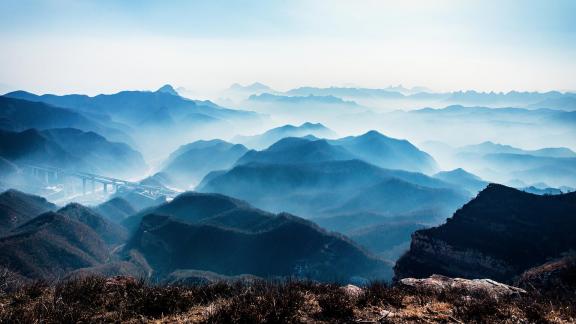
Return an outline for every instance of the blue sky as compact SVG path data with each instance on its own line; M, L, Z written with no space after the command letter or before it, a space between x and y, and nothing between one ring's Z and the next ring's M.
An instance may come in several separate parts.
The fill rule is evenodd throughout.
M82 92L94 94L128 88L152 88L168 82L200 91L225 87L234 82L248 83L259 81L281 89L302 85L324 86L350 84L374 87L382 87L393 84L422 85L438 90L475 89L486 91L576 89L576 1L564 0L536 1L532 0L470 1L451 0L423 1L329 0L257 1L253 0L165 1L3 0L0 4L0 36L3 46L0 52L0 91L23 88L39 92Z

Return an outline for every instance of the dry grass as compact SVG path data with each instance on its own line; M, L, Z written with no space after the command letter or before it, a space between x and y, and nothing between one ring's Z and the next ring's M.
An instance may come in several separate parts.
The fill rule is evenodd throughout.
M533 291L523 296L497 299L484 294L470 294L457 290L435 293L400 287L393 287L383 283L376 282L366 287L360 295L352 296L336 285L297 281L272 282L260 281L249 283L219 283L196 286L159 286L128 278L105 279L97 276L50 284L39 282L17 285L13 282L9 285L0 283L0 323L40 323L115 322L140 323L144 322L165 323L332 323L367 322L393 323L432 322L457 323L570 323L576 320L576 299L574 291L549 292L544 294Z

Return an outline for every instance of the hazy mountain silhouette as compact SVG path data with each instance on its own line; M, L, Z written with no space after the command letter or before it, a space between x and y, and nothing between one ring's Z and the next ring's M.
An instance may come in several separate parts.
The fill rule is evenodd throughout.
M395 272L397 278L410 277L420 278L435 274L466 278L491 278L495 280L509 282L526 270L544 263L549 259L559 257L563 253L576 248L576 237L573 232L576 225L576 193L542 196L528 193L500 185L491 184L475 198L458 211L444 224L438 227L417 231L413 236L410 250L396 263Z
M151 198L143 195L138 192L131 190L123 190L114 193L111 197L111 199L119 198L125 201L137 211L140 211L146 208L156 206L165 202L166 198L162 196L155 198Z
M477 176L473 174L468 172L461 168L458 168L450 171L443 171L435 174L434 177L449 183L451 183L461 187L462 188L467 190L472 193L475 193L485 188L489 184Z
M43 165L65 168L76 168L88 170L92 170L85 161L74 156L63 148L57 143L49 139L36 129L30 129L25 131L19 132L0 131L0 156L12 162Z
M119 197L115 197L95 207L95 210L101 215L111 221L115 223L121 223L125 219L132 215L136 214L137 210L127 201L124 199Z
M5 234L14 228L45 212L56 210L56 205L49 202L44 198L28 194L12 189L0 193L0 236Z
M437 208L441 210L450 210L452 206L459 206L468 200L466 196L455 190L446 188L432 188L419 185L395 178L391 178L380 182L375 185L363 189L350 197L341 205L330 211L333 213L349 213L359 211L376 213L380 211L385 211L389 213L402 213L408 211L416 210L419 208Z
M92 131L105 136L112 140L132 144L133 141L122 127L102 118L102 116L90 115L91 117L81 112L57 107L57 103L53 103L49 101L45 103L35 100L36 96L25 92L19 91L0 96L0 129L15 131L21 131L32 128L40 129L63 128L76 128L85 131ZM15 99L20 98L26 100Z
M370 256L344 238L327 233L312 223L291 215L283 214L277 215L254 209L244 202L220 195L191 193L186 193L177 197L173 201L146 212L138 229L125 250L135 250L142 254L160 278L178 269L206 270L226 275L251 274L263 277L278 276L295 276L323 280L349 280L354 276L373 278L384 278L389 275L388 265Z
M287 125L271 129L262 134L251 136L237 136L233 138L233 142L241 143L250 148L257 149L263 149L284 138L291 137L304 137L310 135L321 138L332 138L336 136L335 132L320 123L314 123L306 122L299 126Z
M389 260L395 260L401 256L409 247L410 237L415 231L426 227L421 224L409 222L387 222L381 224L355 229L347 234L350 238L368 250Z
M533 108L554 108L566 110L574 110L573 105L574 93L562 93L557 91L541 92L520 92L516 91L504 92L480 92L472 90L438 93L422 87L416 87L409 89L399 86L396 87L388 87L383 89L373 88L347 87L330 87L326 88L310 87L303 87L292 89L283 94L293 96L307 96L311 95L320 96L332 96L355 99L390 100L407 103L423 101L436 104L449 103L463 105L484 105L492 107L521 106L527 106Z
M367 97L389 98L398 99L405 97L399 92L382 89L354 88L346 87L315 88L314 87L302 87L294 89L285 92L289 95L296 96L324 96L347 97L360 97L358 98Z
M223 108L211 103L205 103L184 98L174 93L170 86L164 86L157 91L122 91L118 93L107 95L103 94L92 97L81 95L67 95L63 96L49 95L40 96L23 92L10 93L5 96L22 98L28 100L48 103L57 106L72 109L78 111L104 114L110 116L114 121L137 127L144 125L151 127L174 126L185 127L186 123L180 121L194 121L199 118L209 118L209 120L230 120L235 119L258 118L254 113ZM162 116L157 123L153 123L154 117ZM166 121L178 121L178 123L166 125Z
M382 169L359 160L282 164L277 163L269 164L256 163L240 164L228 171L207 176L198 187L199 192L216 192L246 200L261 208L274 211L286 211L308 217L317 217L326 212L335 213L347 203L351 203L346 210L367 211L363 205L353 203L361 193L369 194L371 189L381 189L386 186L383 182L394 178L403 180L402 185L398 182L388 182L391 188L385 189L394 192L397 187L395 195L402 196L402 192L410 187L416 191L416 185L424 187L431 192L442 192L439 190L453 187L442 181L428 177L423 174L397 170ZM424 205L405 204L401 209L401 203L395 205L392 211L405 212L417 209L427 209L431 204L451 209L466 201L465 194L455 192L448 201L429 201ZM386 213L389 209L385 207L378 212ZM410 197L406 196L403 201L409 201ZM455 200L460 202L454 206Z
M116 176L133 176L144 172L147 167L141 155L126 144L110 142L103 137L93 132L85 132L75 129L52 129L41 131L31 129L18 133L14 132L0 131L0 156L12 162L30 164L41 165L99 173Z
M85 132L75 129L67 128L65 129L51 129L40 132L42 135L57 144L71 154L85 161L95 169L105 173L125 177L131 177L139 175L146 171L147 167L140 153L126 144L110 142L103 137L93 132Z
M229 168L243 155L249 150L241 144L233 144L220 140L211 140L209 141L199 141L184 145L170 155L161 170L161 172L165 173L173 182L177 186L185 189L196 184L211 171L224 170Z
M375 131L371 131L359 136L352 136L334 140L322 140L302 138L285 138L277 142L263 151L250 151L239 160L239 165L251 162L272 163L300 163L343 160L359 159L384 168L423 172L434 172L437 168L436 163L432 157L414 146L406 140L399 140L387 137Z
M354 155L350 154L347 150L340 147L331 145L325 140L310 140L302 138L284 138L274 144L268 148L262 151L256 151L252 150L244 155L238 160L237 164L245 164L253 162L279 164L302 163L306 163L327 161L348 160L355 159Z
M256 82L249 85L244 86L240 84L236 83L232 84L229 88L228 90L233 91L243 92L253 94L265 92L275 92L273 89L266 85L258 82Z
M517 187L524 187L533 183L544 182L555 187L576 185L576 171L575 166L576 152L564 147L555 147L532 150L524 150L516 147L488 142L484 142L480 144L464 146L452 150L451 157L458 165L469 165L486 177L505 183L512 183L511 181L520 180L524 183Z
M472 154L497 154L501 153L508 154L521 154L545 157L552 157L565 158L576 157L576 152L564 147L550 148L544 148L536 150L525 150L508 145L499 144L488 141L479 144L463 146L457 149L457 154L461 154L465 155Z
M406 140L400 140L388 137L376 131L373 130L359 136L352 136L330 141L330 144L343 147L358 158L384 168L397 169L428 173L435 172L438 168L433 158L428 154L420 150Z
M312 220L320 226L329 230L339 232L348 235L358 230L368 229L375 226L400 223L405 224L420 224L432 226L432 224L436 224L440 221L444 221L443 214L437 210L429 209L424 209L405 213L387 213L383 211L376 213L365 212L353 213L348 213L338 214L326 217L315 218ZM410 236L406 236L406 241L410 241Z
M439 121L443 123L450 121L454 121L478 123L501 126L528 126L531 124L541 124L545 123L573 125L576 120L574 112L568 112L559 110L545 109L501 108L491 108L478 106L470 107L459 105L453 105L443 108L436 109L430 108L426 108L409 111L408 112L398 111L390 114L400 116L407 114L409 117L425 118L429 121Z
M557 91L541 92L521 92L517 91L503 92L479 92L472 90L465 91L458 91L450 93L448 98L446 100L451 102L463 104L473 104L504 105L509 104L522 105L526 105L548 99L557 98L561 98L564 96L569 96L569 94L563 94Z
M330 95L324 96L311 95L303 96L287 96L277 95L268 93L264 93L259 95L252 95L249 97L249 101L260 102L272 103L287 104L297 104L301 105L312 104L326 104L335 105L358 106L358 104L352 101L346 101L338 97Z
M515 179L520 179L528 183L533 183L542 182L556 187L563 186L576 186L576 158L558 158L537 156L521 154L498 153L500 154L489 154L478 157L465 156L469 164L474 162L478 165L492 170L496 170L508 178Z
M534 108L545 108L562 110L569 111L576 111L576 94L572 94L572 96L566 96L555 98L548 98L536 103L530 105L527 107Z

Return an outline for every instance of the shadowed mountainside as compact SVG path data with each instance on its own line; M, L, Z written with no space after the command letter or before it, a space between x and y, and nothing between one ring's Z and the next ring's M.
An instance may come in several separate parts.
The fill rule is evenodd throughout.
M576 225L576 193L548 196L535 195L497 184L489 184L478 196L456 212L445 224L434 228L417 231L413 236L410 249L397 263L395 267L396 278L413 277L426 277L432 274L439 274L456 277L471 278L490 278L500 281L510 282L524 271L544 263L549 259L559 257L564 253L576 248L576 237L573 232Z
M0 265L29 278L38 279L42 278L47 279L62 277L72 270L104 263L109 258L105 242L88 225L64 215L52 212L48 212L40 215L14 229L6 236L0 238Z
M0 193L0 235L4 235L12 229L20 225L45 212L56 210L56 206L45 199L37 196L31 195L12 189Z
M128 233L124 228L117 224L110 222L91 209L82 205L75 203L71 203L60 209L56 212L69 218L78 221L86 225L96 232L101 239L106 243L110 245L115 245L123 243L128 239Z
M311 223L300 218L286 214L276 215L252 208L247 203L221 195L210 194L184 193L171 202L146 211L128 220L127 225L141 223L124 251L136 250L144 256L157 275L161 277L179 269L194 269L211 271L226 275L250 274L264 277L277 276L293 276L323 280L351 280L353 276L385 279L389 274L389 265L368 255L348 240L336 235L328 233Z

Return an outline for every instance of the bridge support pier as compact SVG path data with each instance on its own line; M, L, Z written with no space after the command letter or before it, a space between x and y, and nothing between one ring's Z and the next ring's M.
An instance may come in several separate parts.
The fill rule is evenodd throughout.
M103 190L106 195L108 192L108 188L107 184L108 185L107 183L103 183Z
M82 188L83 195L86 195L86 178L82 178L82 184L83 190Z

